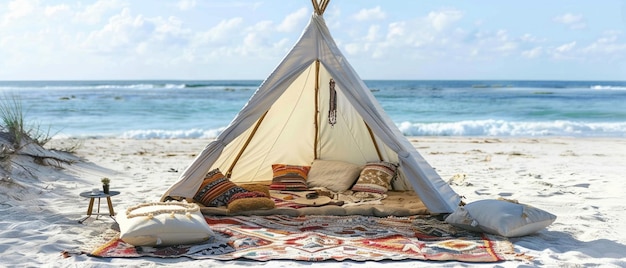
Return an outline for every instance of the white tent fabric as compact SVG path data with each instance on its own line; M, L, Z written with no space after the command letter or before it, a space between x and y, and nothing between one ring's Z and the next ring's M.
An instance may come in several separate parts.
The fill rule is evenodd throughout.
M230 170L230 180L237 183L272 180L271 165L277 163L297 165L310 165L314 159L338 160L359 164L381 160L399 163L399 176L393 186L397 190L413 189L432 213L452 213L460 203L460 198L423 158L403 135L384 111L368 88L343 56L334 42L321 14L315 12L299 40L292 49L252 96L248 102L224 131L202 151L163 197L172 196L192 197L200 186L206 173L216 167L224 172ZM335 125L328 124L329 95L329 83L332 78L336 84L337 99L337 121Z

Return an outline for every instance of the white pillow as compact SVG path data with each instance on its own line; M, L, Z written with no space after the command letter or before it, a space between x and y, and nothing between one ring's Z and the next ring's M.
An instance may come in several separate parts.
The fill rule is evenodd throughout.
M156 203L144 203L128 208L125 212L118 215L117 219L120 229L120 238L127 243L136 246L166 246L198 243L207 240L215 234L212 231L201 213L198 205L193 203L171 202L158 202Z
M459 208L445 219L446 222L454 226L468 230L478 232L484 232L509 237L517 237L532 234L546 227L555 221L556 216L543 210L530 206L502 200L483 200L476 201Z
M335 192L342 192L350 189L358 177L362 169L362 166L342 161L326 160L315 159L313 162L309 171L307 179L307 184L309 188L316 187L324 187Z

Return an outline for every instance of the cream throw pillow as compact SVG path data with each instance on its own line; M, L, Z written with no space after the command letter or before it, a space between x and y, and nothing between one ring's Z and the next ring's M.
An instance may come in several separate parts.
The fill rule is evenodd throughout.
M314 187L324 187L335 192L343 192L351 188L354 183L357 179L362 169L362 166L346 162L333 160L322 160L318 159L313 161L311 168L308 174L307 183L309 188Z
M468 204L459 208L445 219L446 222L454 226L464 229L477 232L484 232L509 237L515 237L529 235L534 233L546 227L555 221L556 216L543 210L530 206L502 200L480 200Z
M198 205L193 203L177 202L158 202L156 203L144 203L128 208L124 213L120 213L116 219L120 228L120 238L127 243L136 246L164 246L192 244L207 240L215 234L212 231L201 213Z

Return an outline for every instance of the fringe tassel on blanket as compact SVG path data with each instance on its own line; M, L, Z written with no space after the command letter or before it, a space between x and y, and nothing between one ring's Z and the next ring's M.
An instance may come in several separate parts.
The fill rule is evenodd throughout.
M337 108L337 103L335 85L335 81L331 78L329 82L330 97L329 98L329 111L328 120L330 125L333 126L336 124Z

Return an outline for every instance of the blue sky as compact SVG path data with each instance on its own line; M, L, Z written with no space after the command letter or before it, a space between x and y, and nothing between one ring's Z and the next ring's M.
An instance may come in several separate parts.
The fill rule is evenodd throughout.
M14 0L0 2L0 80L219 79L264 79L293 45L311 16L312 6L309 0L209 0L102 0L98 1ZM363 79L504 79L543 80L626 80L626 0L533 0L521 1L481 0L469 1L331 0L324 16L334 38L345 55Z

